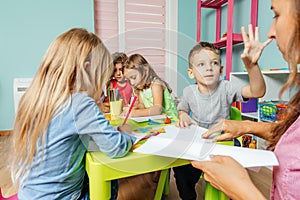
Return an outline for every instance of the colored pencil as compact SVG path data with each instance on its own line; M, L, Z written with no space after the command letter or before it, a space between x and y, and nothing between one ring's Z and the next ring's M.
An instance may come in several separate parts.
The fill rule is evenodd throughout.
M119 98L119 91L120 90L116 89L116 99L118 102Z
M125 125L129 116L132 109L134 105L137 98L137 96L134 96L133 100L130 105L129 109L124 120L123 125Z
M123 90L122 92L123 98L125 102L125 105L129 104L128 103L126 97L125 91Z
M141 141L146 139L150 139L148 138L159 135L161 133L158 131L154 133L151 133L143 137L138 141Z

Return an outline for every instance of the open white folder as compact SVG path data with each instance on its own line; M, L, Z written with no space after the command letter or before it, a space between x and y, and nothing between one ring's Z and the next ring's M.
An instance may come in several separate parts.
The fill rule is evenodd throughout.
M272 151L244 148L239 147L216 144L212 139L204 139L200 136L206 131L206 129L193 125L188 128L178 128L173 125L164 127L167 133L162 133L156 136L151 137L143 144L139 147L134 150L134 152L177 158L192 160L197 160L201 161L205 160L209 160L209 155L223 155L230 156L240 163L244 167L275 166L279 164L275 155Z

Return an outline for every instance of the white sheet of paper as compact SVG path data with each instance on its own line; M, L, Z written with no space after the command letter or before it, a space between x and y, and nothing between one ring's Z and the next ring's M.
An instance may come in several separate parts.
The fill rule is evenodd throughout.
M167 116L164 115L156 115L154 116L137 117L130 117L129 119L133 120L137 122L144 122L149 120L150 119L152 120L163 119ZM119 117L123 118L122 116Z
M189 128L179 129L173 125L165 127L166 133L162 133L157 136L149 138L145 143L138 148L133 151L135 152L170 157L186 159L191 160L209 160L209 155L223 155L230 156L240 163L243 167L271 166L279 165L275 155L272 151L252 149L246 148L237 147L233 146L221 145L215 143L210 139L204 139L200 136L207 130L197 126L190 126Z
M130 134L137 138L136 142L134 143L136 143L141 139L147 135L146 133L137 133L133 132Z

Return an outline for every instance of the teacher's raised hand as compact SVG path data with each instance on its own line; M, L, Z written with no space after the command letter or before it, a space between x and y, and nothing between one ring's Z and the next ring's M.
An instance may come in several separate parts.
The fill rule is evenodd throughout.
M268 40L262 43L260 43L259 38L259 28L257 27L255 27L255 32L253 32L253 29L252 24L249 24L248 27L248 35L247 35L245 27L241 27L242 36L244 44L244 51L242 55L241 54L241 58L246 66L256 65L260 57L263 50L272 40L273 39L268 39Z

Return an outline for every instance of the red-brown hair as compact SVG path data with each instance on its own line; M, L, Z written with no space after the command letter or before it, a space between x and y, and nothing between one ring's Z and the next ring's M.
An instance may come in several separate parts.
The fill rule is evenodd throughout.
M274 150L276 145L281 137L287 130L297 119L300 113L300 101L299 80L298 65L300 58L299 59L300 51L300 0L291 0L291 7L293 11L294 22L289 22L294 24L294 30L288 45L289 48L287 52L287 62L289 63L290 73L289 78L280 91L279 95L280 99L284 91L290 87L299 87L297 92L290 101L288 107L286 111L286 118L278 123L275 123L272 129L272 138L269 139L269 143L268 150Z

